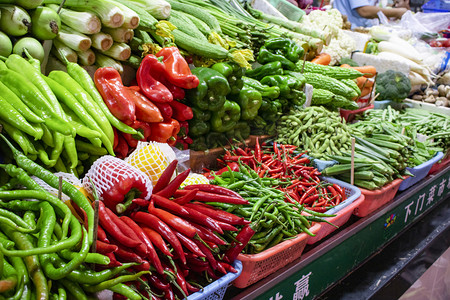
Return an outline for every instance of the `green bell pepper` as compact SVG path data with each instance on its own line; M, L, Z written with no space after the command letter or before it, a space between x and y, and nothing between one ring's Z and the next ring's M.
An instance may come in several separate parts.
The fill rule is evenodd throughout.
M269 87L271 86L261 84L258 80L244 76L242 78L244 82L244 87L251 88L255 89L256 90L262 94L260 95L264 98L275 99L279 97L280 91L279 87L277 86Z
M207 134L206 139L206 143L209 149L226 146L227 145L229 144L229 141L227 137L224 133L216 132L211 132Z
M283 71L281 62L277 61L273 61L257 68L252 70L247 70L245 75L248 77L253 78L257 80L261 80L264 76L273 75L279 75L283 74Z
M267 50L272 51L276 51L277 54L281 54L290 61L294 63L298 62L304 55L304 49L291 39L279 37L280 38L273 38L266 41L264 45Z
M189 136L193 138L205 135L206 134L210 131L210 124L211 123L200 120L194 119L189 121Z
M212 130L218 132L225 132L231 130L235 126L237 122L240 118L240 111L241 111L240 107L237 103L232 101L226 100L224 105L222 109L218 111L212 112L212 116L210 121Z
M263 98L261 106L259 110L259 115L267 122L276 122L280 117L282 113L282 105L278 100L276 101L272 101L264 99Z
M254 89L244 87L240 92L237 101L241 109L241 120L250 120L254 119L257 115L262 102L262 98L261 93Z
M251 133L255 135L263 135L264 133L264 128L267 124L267 123L262 117L258 115L257 117L249 122L249 124L251 128Z
M292 92L295 90L302 91L303 87L303 83L295 78L295 77L287 75L273 75L269 76L265 76L261 81L261 84L265 84L271 86L278 86L280 89L280 97L288 99L292 99L298 97Z
M211 112L206 110L203 110L197 107L192 107L193 113L193 120L204 121L206 121L210 120L211 116Z
M234 129L228 130L226 134L229 139L236 139L240 141L245 141L250 135L250 131L251 131L250 127L248 123L244 121L240 121L232 128Z
M277 54L270 52L264 45L260 50L258 55L257 60L260 64L264 64L277 61L280 62L283 69L292 70L296 69L295 68L295 63L294 63L281 54Z
M231 89L230 95L235 95L239 94L239 93L242 88L244 84L242 77L245 73L245 68L241 67L236 63L232 62L223 62L214 64L211 68L217 71L227 78L229 84Z
M192 142L189 146L190 149L196 151L204 151L208 149L208 147L206 143L206 140L204 136L199 136L201 137L194 138Z
M188 100L192 102L193 105L203 110L217 111L222 108L226 100L225 96L229 94L231 90L227 80L222 74L215 70L209 68L199 67L192 70L192 74L196 75L200 82L197 88L187 90L186 95Z
M288 75L293 77L297 79L300 83L302 87L306 84L306 79L303 74L302 74L298 72L291 71L285 70L287 71L284 71L283 75Z

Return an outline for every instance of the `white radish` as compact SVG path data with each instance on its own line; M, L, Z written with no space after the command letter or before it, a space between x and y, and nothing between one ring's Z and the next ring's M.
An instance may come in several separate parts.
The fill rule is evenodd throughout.
M389 59L396 60L400 62L402 62L408 65L409 66L411 71L414 71L418 73L425 74L429 74L429 72L427 69L413 61L402 56L401 55L390 52L379 52L378 56Z
M378 44L378 50L381 52L388 52L396 54L401 56L412 61L419 63L421 63L421 61L420 54L416 56L415 55L415 54L410 52L410 50L405 48L403 44L399 44L385 41L383 41Z

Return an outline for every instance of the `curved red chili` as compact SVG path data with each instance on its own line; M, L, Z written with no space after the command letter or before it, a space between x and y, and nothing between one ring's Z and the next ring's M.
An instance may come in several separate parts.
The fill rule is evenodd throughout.
M195 203L191 203L185 204L186 207L190 207L216 220L227 223L233 225L244 225L250 223L249 221L245 220L245 218L239 217L233 214L226 211L220 209L216 209L204 203L197 202Z
M164 188L169 184L178 163L178 160L175 159L168 165L161 175L156 184L153 188L153 194L154 194L160 191Z
M171 257L173 256L160 234L154 230L150 228L143 226L141 227L146 235L150 240L163 254Z
M168 198L171 197L189 175L191 169L188 169L181 173L164 188L160 191L155 194Z
M231 204L241 204L241 205L245 204L249 204L248 200L246 200L242 198L243 197L239 198L233 196L221 195L202 191L198 191L194 199L199 201L210 202L230 203Z
M175 197L177 197L173 199L173 203L174 202L180 205L184 205L188 203L195 198L196 194L197 194L198 190L177 190L174 194Z
M197 184L193 185L189 185L183 188L186 190L190 190L197 189L200 191L208 192L211 193L233 197L245 200L240 194L227 188L215 185L207 184Z
M153 194L151 198L154 203L159 206L165 209L170 211L175 214L179 216L185 216L189 214L188 211L179 204L166 198L156 194Z
M156 208L151 203L148 208L149 213L152 214L171 227L175 230L191 238L193 238L195 235L197 231L194 227L191 226L188 222L183 219L164 210Z
M204 253L202 252L201 251L194 242L179 232L174 232L175 234L179 239L182 244L183 245L190 251L200 257L206 257Z

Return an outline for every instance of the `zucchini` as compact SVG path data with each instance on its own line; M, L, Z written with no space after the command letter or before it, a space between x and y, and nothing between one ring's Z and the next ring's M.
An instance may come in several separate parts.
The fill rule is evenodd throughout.
M331 92L330 91L318 88L314 88L313 91L311 102L311 105L319 105L326 104L332 102L335 98L336 95Z
M199 19L208 25L210 29L218 33L222 33L220 25L218 21L215 17L205 10L197 6L195 6L187 4L172 0L168 0L168 1L171 5L171 9L181 11L187 14L189 14Z
M190 19L185 17L182 13L178 12L179 11L172 10L169 18L168 21L177 27L177 29L192 37L203 41L203 42L207 41L206 37L200 31Z
M197 55L207 58L216 59L225 59L230 57L228 50L220 46L194 38L183 32L180 30L176 29L172 31L175 39L175 43L181 48L191 53Z
M351 88L342 82L338 80L331 77L315 73L303 73L307 83L311 85L315 88L324 89L328 90L334 94L343 96L346 98L351 99L359 95Z
M316 73L331 77L337 79L355 79L359 77L363 76L363 74L357 70L346 68L336 67L321 65L305 61L304 72L312 73ZM302 71L304 61L300 59L296 64L296 71Z
M211 29L206 23L192 15L179 11L178 13L179 13L190 20L204 36L208 37L211 33Z

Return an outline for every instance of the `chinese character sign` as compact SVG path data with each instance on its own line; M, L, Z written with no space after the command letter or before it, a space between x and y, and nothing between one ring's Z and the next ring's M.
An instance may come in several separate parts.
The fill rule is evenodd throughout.
M309 272L308 274L302 276L302 278L296 282L295 283L296 288L295 292L293 296L293 300L302 300L304 297L309 295L309 278L312 273L313 272Z

